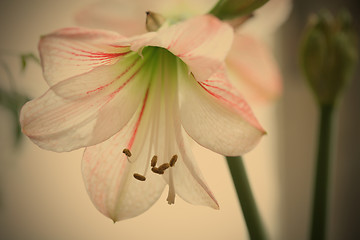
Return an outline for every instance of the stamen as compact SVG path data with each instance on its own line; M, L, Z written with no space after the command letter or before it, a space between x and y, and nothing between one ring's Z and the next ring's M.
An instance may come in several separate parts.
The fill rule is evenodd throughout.
M132 163L129 158L130 156L131 158L132 154L129 149L125 148L124 150L123 148L123 153L126 155L128 162Z
M153 172L162 175L160 174L164 174L164 171L159 169L160 168L154 167L151 168L151 169Z
M164 171L170 167L170 164L169 163L165 163L161 165L157 168L161 171Z
M170 167L173 167L175 164L178 158L177 154L176 156L175 154L171 159L169 163Z
M146 179L146 177L140 174L136 173L133 174L133 175L135 179L139 180L140 181L145 181Z
M123 151L123 152L127 157L131 157L132 155L129 149L125 148Z
M154 155L151 160L151 167L155 167L157 162L157 157L158 156Z

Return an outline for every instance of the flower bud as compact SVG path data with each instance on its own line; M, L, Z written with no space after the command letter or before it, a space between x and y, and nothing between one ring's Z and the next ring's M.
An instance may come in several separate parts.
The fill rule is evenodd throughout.
M217 3L210 12L210 14L211 14L222 20L228 20L249 15L254 11L264 5L269 0L219 0Z
M165 23L166 19L166 18L159 14L154 12L148 11L146 13L146 27L147 31L152 32L156 31Z
M331 15L328 11L324 11L319 14L311 16L304 34L300 50L300 62L305 76L315 94L316 97L320 104L334 104L341 91L353 75L358 57L357 52L357 48L356 37L350 14L346 11L343 11L335 17Z

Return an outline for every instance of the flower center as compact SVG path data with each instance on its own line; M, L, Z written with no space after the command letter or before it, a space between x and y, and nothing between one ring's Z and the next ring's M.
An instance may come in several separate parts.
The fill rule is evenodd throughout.
M176 141L176 136L179 122L174 119L178 117L179 106L178 103L178 70L185 71L184 64L180 59L165 49L157 47L145 47L142 52L142 61L147 61L143 65L142 74L144 81L140 84L147 84L147 89L139 119L139 124L134 141L134 145L123 150L130 164L134 165L141 157L141 163L136 164L142 166L134 168L133 177L139 181L146 181L149 173L163 176L169 187L169 191L167 200L169 204L173 204L175 200L175 189L173 179L173 173L178 157L179 150Z
M178 155L173 155L169 162L166 162L157 167L156 165L157 163L157 159L158 159L156 155L154 155L151 160L151 170L153 173L161 175L164 174L167 169L171 167L174 167L176 162L178 158ZM138 173L134 173L133 176L136 179L140 181L144 181L146 180L146 176ZM123 151L123 152L126 156L127 157L129 162L131 163L131 161L129 159L132 155L129 149L125 148Z

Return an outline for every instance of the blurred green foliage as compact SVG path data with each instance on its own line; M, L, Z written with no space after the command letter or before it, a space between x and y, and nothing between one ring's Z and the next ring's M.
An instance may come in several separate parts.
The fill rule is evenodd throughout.
M252 14L252 12L264 5L269 0L219 0L209 13L217 17L222 20L230 20L235 18L242 17Z
M0 67L2 67L4 71L3 72L3 76L0 76L0 81L4 82L8 81L10 86L9 90L4 88L0 85L0 106L6 109L11 115L15 124L14 127L15 145L17 146L20 141L22 136L21 127L19 121L20 110L25 103L31 99L28 96L20 92L16 89L15 84L16 79L14 78L12 73L8 65L5 61L2 61ZM23 54L15 55L20 58L21 71L25 71L28 65L29 60L30 61L40 64L39 58L32 53L27 53Z

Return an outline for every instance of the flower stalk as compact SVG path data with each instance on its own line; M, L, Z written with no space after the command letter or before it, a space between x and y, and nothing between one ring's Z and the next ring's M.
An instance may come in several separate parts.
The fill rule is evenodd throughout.
M333 142L332 129L334 111L337 106L343 91L353 76L358 57L357 35L353 26L351 16L347 11L343 10L336 16L325 10L317 15L311 16L302 41L300 55L300 61L305 76L313 92L319 107L320 115L317 158L314 188L313 203L310 239L315 240L321 240L326 239L327 223L328 201L331 177L332 146Z
M239 157L226 157L227 162L233 181L237 194L239 202L241 206L248 231L250 239L255 240L263 240L267 239L267 237L265 229L255 201L250 185L245 168L242 157L238 156Z
M324 104L320 106L320 119L319 124L318 147L316 166L315 181L313 199L312 221L311 226L311 240L321 240L326 239L328 205L329 193L329 183L331 179L331 169L332 157L331 153L333 141L333 127L334 109L334 105Z

